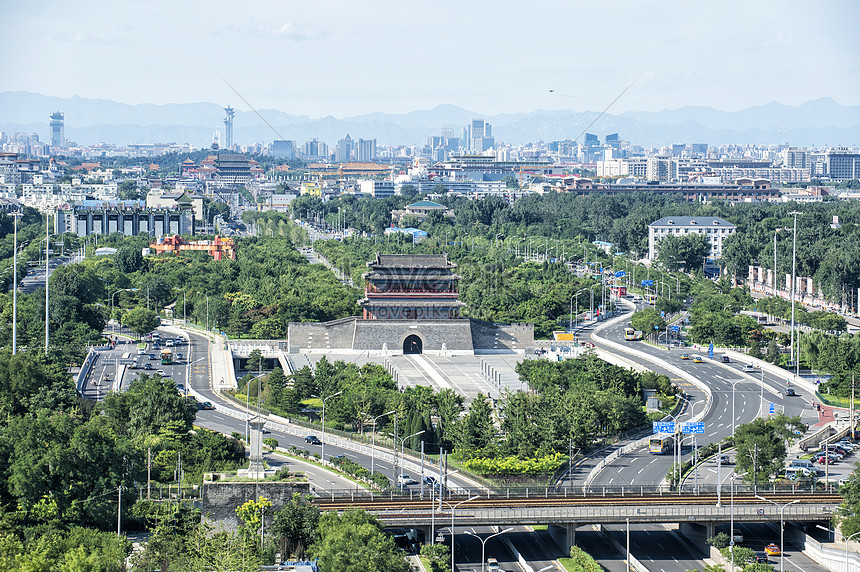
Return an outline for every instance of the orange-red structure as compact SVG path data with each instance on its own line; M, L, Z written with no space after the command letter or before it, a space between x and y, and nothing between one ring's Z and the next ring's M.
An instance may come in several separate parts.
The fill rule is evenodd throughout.
M158 240L156 243L150 244L150 249L154 250L157 254L161 254L170 252L174 253L185 250L207 251L215 260L223 260L224 255L234 261L236 257L236 246L232 239L215 236L214 240L186 242L178 235L173 235Z

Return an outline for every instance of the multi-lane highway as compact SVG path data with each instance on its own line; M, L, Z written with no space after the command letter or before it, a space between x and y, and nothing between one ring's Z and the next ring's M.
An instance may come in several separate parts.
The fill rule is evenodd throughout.
M755 372L754 376L743 371L743 364L708 359L704 351L702 364L680 359L682 353L694 354L692 350L660 349L645 343L624 341L623 330L626 320L604 329L591 339L595 344L617 354L618 348L606 343L603 339L634 348L646 355L642 357L627 352L624 357L670 378L690 396L691 405L680 416L685 419L704 410L708 393L658 363L664 361L695 376L711 388L711 400L704 418L707 433L700 437L699 445L719 439L731 433L732 383L735 383L735 418L737 424L750 421L767 409L762 400L791 415L803 413L807 418L814 417L806 395L787 399L783 394L785 381L767 373ZM663 526L631 526L631 549L636 557L666 572L681 571L704 565L690 545ZM209 340L194 333L186 335L189 342L173 350L187 355L177 363L162 366L158 360L148 360L148 354L139 358L187 388L201 400L236 408L213 390L208 356ZM659 483L665 476L672 462L671 456L650 455L644 449L627 453L599 473L594 481L594 485L643 484ZM546 532L533 533L524 527L507 533L535 570L556 568L553 560L563 554ZM116 360L126 354L136 355L136 344L119 344L115 350L105 353L97 364L91 380L100 379L106 373L115 387L116 376L124 369L122 390L133 376L146 370L117 368ZM217 411L199 411L197 421L199 425L226 433L246 431L244 421ZM480 542L458 530L456 541L461 570L480 566ZM344 480L329 471L310 465L303 468L318 488L345 488ZM488 553L499 559L504 570L516 570L520 567L497 537L488 542ZM607 549L600 536L579 532L578 543L598 557ZM276 438L282 447L294 446L314 451L320 447L307 444L302 437L273 431L270 436ZM326 446L326 456L343 455L366 467L370 467L370 459L329 442ZM394 479L393 464L377 460L373 467ZM614 554L614 560L600 560L609 570L624 563ZM90 383L84 390L93 395L106 390ZM493 531L488 528L474 531L485 537ZM608 527L611 534L621 534L619 527ZM689 447L684 448L685 455L689 455Z

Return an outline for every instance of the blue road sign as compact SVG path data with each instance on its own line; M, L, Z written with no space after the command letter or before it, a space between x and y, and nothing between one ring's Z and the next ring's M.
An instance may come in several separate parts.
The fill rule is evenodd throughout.
M662 311L660 312L661 318L665 317L665 311Z
M708 353L708 357L711 359L713 359L714 355L714 347L713 343L710 343L709 346Z
M654 285L654 281L652 280L642 280L641 283L642 286L652 286Z
M654 329L657 330L659 329L659 326L658 325L654 325Z
M616 277L625 277L626 275L626 271L618 271L613 275Z
M704 434L704 422L688 422L682 424L681 428L681 432L685 434Z
M653 433L675 433L675 422L659 422L655 421L653 424Z
M676 325L673 325L670 327L671 331L675 332L679 332L680 331L680 327Z
M775 407L774 403L770 403L769 406L769 414L775 414Z

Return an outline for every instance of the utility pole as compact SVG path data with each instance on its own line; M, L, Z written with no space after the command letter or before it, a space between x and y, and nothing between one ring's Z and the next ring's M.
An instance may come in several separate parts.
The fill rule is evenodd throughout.
M122 487L121 484L118 487L118 502L117 525L117 532L118 536L121 536L121 491Z
M45 354L47 355L49 347L49 263L50 241L50 217L49 212L46 212L46 235L45 260L46 264L45 269L46 274L45 297Z
M22 212L18 211L11 213L14 221L13 259L13 313L12 336L12 354L15 355L17 346L17 250L17 222L19 217L23 216Z
M796 270L796 249L797 227L797 215L803 214L797 211L793 211L788 213L794 217L793 230L792 269L792 273L790 293L791 305L791 325L790 348L790 358L792 362L795 358L794 347L795 311ZM798 355L796 359L800 359Z

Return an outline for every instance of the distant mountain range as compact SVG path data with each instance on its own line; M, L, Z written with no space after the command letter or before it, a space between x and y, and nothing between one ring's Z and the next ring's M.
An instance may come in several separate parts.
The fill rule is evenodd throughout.
M674 143L743 144L774 144L787 142L796 146L852 146L860 144L860 106L843 106L828 97L793 106L773 103L732 112L719 111L710 107L686 107L656 112L630 112L604 115L589 131L600 136L617 132L623 140L647 147ZM278 131L278 136L252 111L237 110L234 122L234 142L245 144L282 138L304 142L315 137L332 145L348 133L354 138L375 139L383 145L424 143L429 135L438 134L442 128L453 128L456 133L473 118L483 118L490 122L497 141L516 144L531 142L570 139L578 136L599 113L591 111L546 111L488 116L452 105L440 105L433 109L400 114L375 113L343 118L296 115L273 109L264 109L259 112ZM116 144L165 142L186 143L199 147L209 145L217 129L224 138L223 106L208 102L158 105L148 104L131 105L103 99L61 98L26 92L1 92L0 97L0 130L7 132L36 132L43 141L49 139L49 114L57 110L65 113L65 136L83 146L102 142Z

